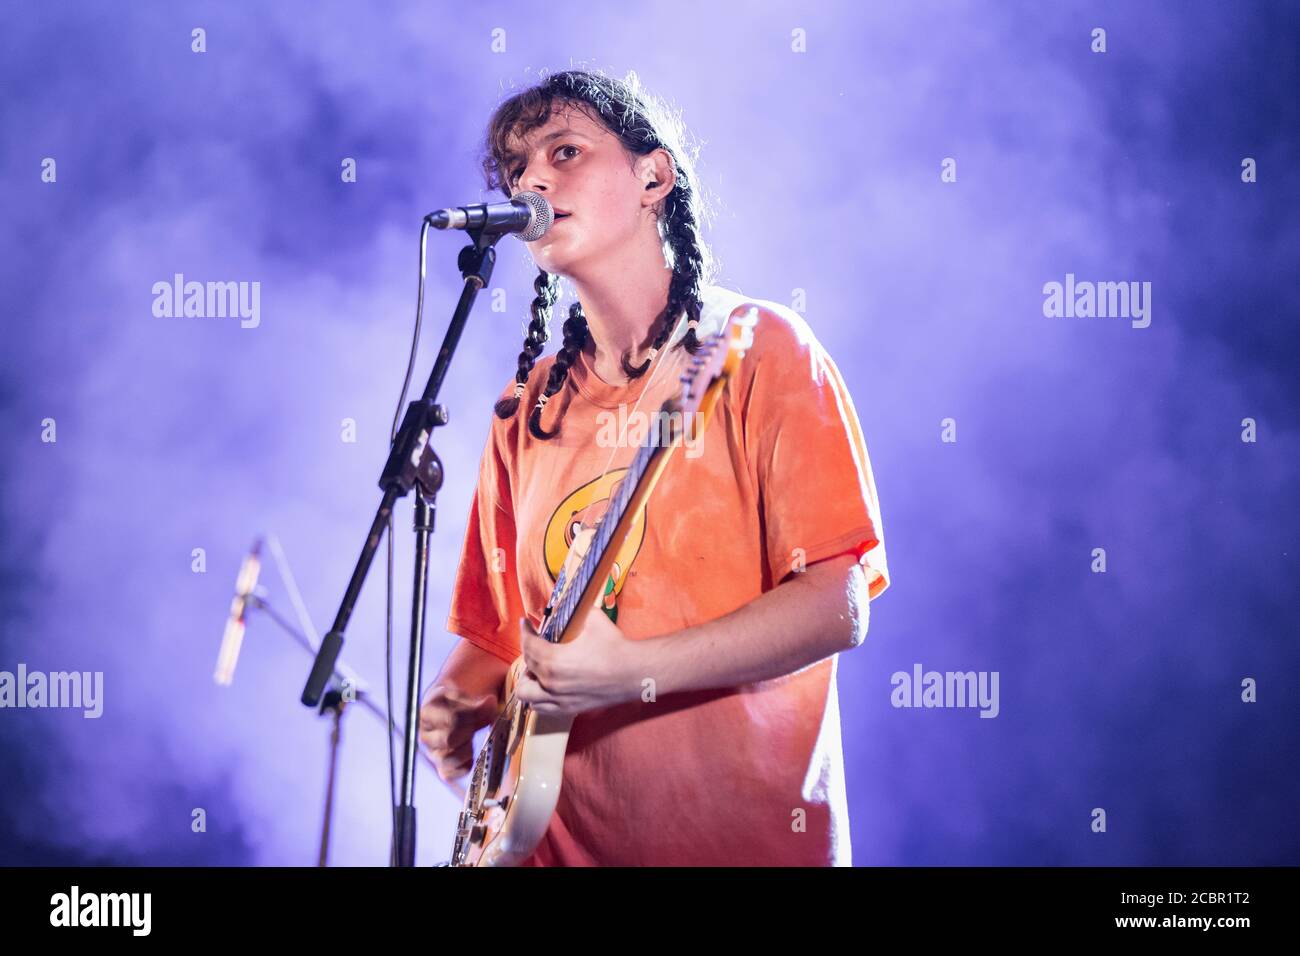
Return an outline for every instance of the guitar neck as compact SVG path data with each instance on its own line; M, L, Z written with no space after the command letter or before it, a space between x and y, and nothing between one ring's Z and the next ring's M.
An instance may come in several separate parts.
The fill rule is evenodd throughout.
M661 447L652 442L648 442L639 448L620 485L618 492L610 501L605 514L599 522L587 551L574 573L573 581L555 607L543 636L550 641L559 643L570 624L611 545L616 529L623 524L636 490L641 487L656 455L671 449ZM561 580L556 583L556 591L563 588L565 581Z

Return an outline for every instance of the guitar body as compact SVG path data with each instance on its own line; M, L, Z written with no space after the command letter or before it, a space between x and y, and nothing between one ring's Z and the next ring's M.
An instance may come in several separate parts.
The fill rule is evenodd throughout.
M465 859L458 865L481 866L516 866L530 855L544 836L558 801L568 740L573 718L543 715L512 699L497 720L506 722L511 729L504 754L492 755L505 766L498 768L500 784L479 802L485 812L467 821L462 811L462 829L468 821L472 826L466 833ZM522 655L512 665L507 677L506 693L509 700L524 666Z
M459 823L452 865L485 866L516 866L531 854L544 835L557 804L563 773L563 764L573 717L541 714L514 698L514 690L524 672L525 662L521 654L508 669L503 693L506 703L490 731L487 743L478 755ZM567 595L579 565L589 549L595 529L585 529L575 537L561 571L551 603L553 607ZM549 614L538 631L544 633L549 622Z
M581 633L587 613L602 613L604 586L614 571L618 550L641 515L671 455L685 440L688 430L697 441L715 409L722 390L750 344L759 309L750 302L733 309L718 333L707 338L691 361L691 371L681 376L681 397L667 400L661 410L662 433L639 448L617 495L595 527L583 529L573 541L537 632L550 641L563 644ZM544 836L558 802L572 716L542 715L513 695L526 667L522 656L513 661L505 679L504 704L476 758L456 834L450 866L515 866L527 858Z

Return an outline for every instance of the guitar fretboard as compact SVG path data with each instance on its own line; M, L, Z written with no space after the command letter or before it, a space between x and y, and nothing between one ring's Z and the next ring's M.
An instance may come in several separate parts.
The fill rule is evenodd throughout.
M558 643L577 609L578 601L590 582L596 568L607 549L615 529L621 520L635 491L649 466L656 452L665 449L672 437L668 418L661 413L655 420L660 423L658 442L652 430L645 443L640 447L622 480L617 494L611 499L605 514L598 524L587 551L574 574L573 581L556 607L543 636L549 641ZM563 587L564 580L562 576L556 583L556 591Z

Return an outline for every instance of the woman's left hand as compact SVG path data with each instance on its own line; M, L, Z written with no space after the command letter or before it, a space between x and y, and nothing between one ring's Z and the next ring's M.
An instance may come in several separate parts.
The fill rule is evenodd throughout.
M539 713L551 715L573 715L638 699L641 693L642 682L648 675L639 641L628 638L602 610L595 608L589 612L577 637L563 644L554 644L541 637L526 617L520 620L521 646L526 665L525 672L514 690L515 696L533 706Z

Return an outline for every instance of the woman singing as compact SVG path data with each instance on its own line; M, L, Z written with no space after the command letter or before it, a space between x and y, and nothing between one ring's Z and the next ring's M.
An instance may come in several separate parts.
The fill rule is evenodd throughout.
M554 227L528 247L539 270L528 330L514 375L494 407L451 602L447 629L462 637L424 696L420 734L446 781L464 776L472 766L472 735L501 708L506 671L521 653L528 671L515 693L540 712L574 715L557 806L546 835L523 865L849 865L850 847L836 679L838 653L859 646L868 631L869 605L889 584L876 488L854 404L837 369L799 313L774 301L750 298L713 284L713 264L701 233L703 202L683 132L669 111L635 82L569 70L507 99L490 120L483 163L488 189L540 192L557 212ZM760 306L752 344L696 447L677 449L605 585L604 613L590 613L576 639L553 645L536 632L574 535L598 522L632 458L701 342L745 301ZM540 359L563 276L575 292L558 352Z

